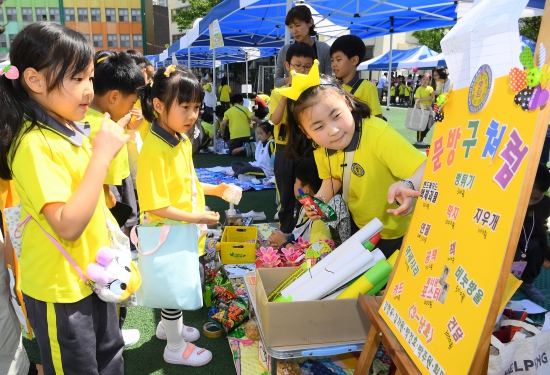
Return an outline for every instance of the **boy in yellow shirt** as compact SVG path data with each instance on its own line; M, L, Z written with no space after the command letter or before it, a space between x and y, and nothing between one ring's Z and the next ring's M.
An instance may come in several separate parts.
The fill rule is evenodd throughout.
M119 121L129 114L138 98L137 92L145 83L143 72L131 57L124 52L118 53L112 53L98 52L94 61L95 68L94 87L94 97L83 121L88 123L90 130L89 137L91 141L100 129L103 118L103 112L110 113L112 121ZM117 220L123 221L127 233L129 233L129 228L138 224L138 212L133 183L131 179L127 147L125 144L111 163L104 184L105 197L109 197L108 204ZM116 207L116 200L130 206L131 210L128 218L127 208L121 211ZM109 189L110 184L113 188Z
M341 82L344 89L349 92L358 99L366 103L370 107L372 115L382 118L382 111L378 95L378 91L375 85L369 81L360 78L357 72L357 67L362 61L365 55L366 48L363 42L359 37L352 35L345 35L336 39L330 48L331 62L331 67L335 75Z

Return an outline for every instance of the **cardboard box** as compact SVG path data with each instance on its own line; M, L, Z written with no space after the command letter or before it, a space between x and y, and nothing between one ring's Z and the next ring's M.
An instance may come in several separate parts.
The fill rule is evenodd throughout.
M267 296L294 271L294 267L266 269L260 268L256 270L256 305L261 322L262 329L267 347L291 346L315 344L335 344L347 342L361 341L365 340L371 325L367 317L363 311L357 299L350 299L319 301L283 302L267 302Z

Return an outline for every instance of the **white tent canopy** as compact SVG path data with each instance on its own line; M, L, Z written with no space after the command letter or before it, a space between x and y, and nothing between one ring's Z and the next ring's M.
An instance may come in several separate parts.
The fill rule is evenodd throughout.
M415 68L415 67L420 69L425 68L434 68L438 66L446 66L446 62L445 62L443 53L439 53L439 54L432 56L419 60L411 60L407 59L398 63L398 68L409 69Z

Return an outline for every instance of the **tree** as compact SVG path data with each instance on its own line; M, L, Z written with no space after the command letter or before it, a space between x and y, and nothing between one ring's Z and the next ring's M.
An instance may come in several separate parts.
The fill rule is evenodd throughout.
M198 18L204 17L211 9L223 0L189 0L189 8L185 9L179 10L174 18L176 21L180 32L193 27L194 21Z
M419 44L426 46L431 49L438 52L442 52L440 43L442 39L445 35L452 27L445 27L443 28L437 28L425 30L421 30L413 32L412 36L418 39Z
M538 38L539 31L542 18L541 15L537 17L520 18L519 22L520 34L521 35L536 42Z

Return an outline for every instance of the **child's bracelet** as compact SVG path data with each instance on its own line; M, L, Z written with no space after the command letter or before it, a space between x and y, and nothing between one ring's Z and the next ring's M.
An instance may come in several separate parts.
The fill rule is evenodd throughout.
M413 183L411 183L413 182L407 179L402 179L404 180L400 180L400 182L403 182L407 184L412 190L416 190Z

